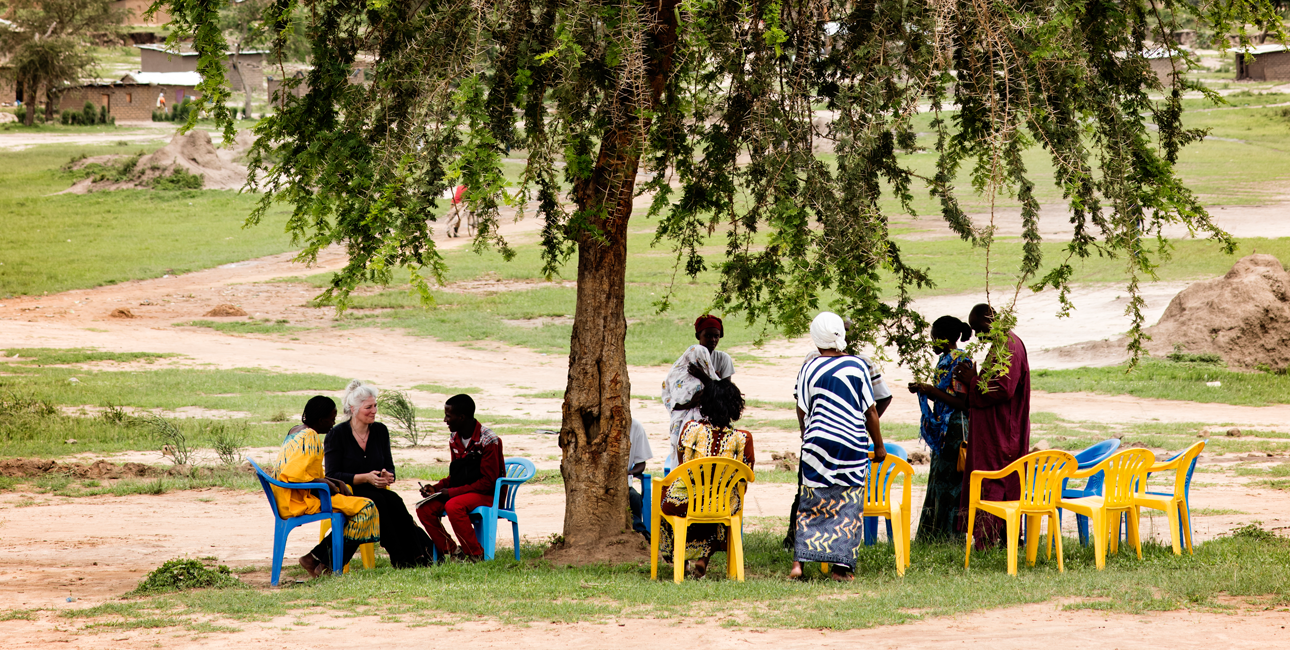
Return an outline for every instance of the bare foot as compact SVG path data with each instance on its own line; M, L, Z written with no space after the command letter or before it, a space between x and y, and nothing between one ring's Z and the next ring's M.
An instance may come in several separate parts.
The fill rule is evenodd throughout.
M788 576L791 579L801 579L803 575L803 568L801 562L795 561L791 570Z
M855 577L854 573L850 571L842 572L835 570L830 572L831 579L837 582L850 582L854 581Z
M316 578L322 575L324 568L323 563L319 561L310 554L307 554L300 557L298 562L302 568L304 568L311 578Z

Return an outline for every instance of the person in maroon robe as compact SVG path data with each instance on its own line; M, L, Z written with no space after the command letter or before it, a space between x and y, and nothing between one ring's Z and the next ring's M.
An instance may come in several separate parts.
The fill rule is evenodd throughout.
M970 478L973 471L995 471L1003 468L1025 455L1030 447L1030 375L1025 344L1012 330L1006 334L1010 359L1006 374L989 381L986 391L981 390L976 369L970 364L960 364L955 375L968 387L967 402L969 417L969 434L960 505L965 514L970 497ZM1004 530L1005 521L993 515L978 511L973 535L978 549L997 544ZM991 479L982 481L981 500L1004 501L1020 499L1020 483L1017 474L1001 480ZM994 320L994 312L988 304L977 304L969 315L969 324L979 338L988 333ZM992 349L984 366L990 367L994 353ZM966 526L966 517L960 517L960 526Z

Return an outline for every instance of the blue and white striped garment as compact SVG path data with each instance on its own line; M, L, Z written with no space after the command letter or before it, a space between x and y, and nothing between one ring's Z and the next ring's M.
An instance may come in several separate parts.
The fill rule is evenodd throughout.
M871 443L866 427L865 413L875 402L869 368L863 360L855 356L822 357L806 361L799 373L796 392L799 406L806 415L805 424L806 428L801 452L802 484L814 488L841 486L864 486L870 464L868 453Z

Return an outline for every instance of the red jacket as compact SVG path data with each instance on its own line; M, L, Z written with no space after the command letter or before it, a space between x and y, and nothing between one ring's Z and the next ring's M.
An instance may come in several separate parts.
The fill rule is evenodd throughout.
M457 460L463 458L478 446L481 452L480 468L481 478L469 484L457 486L450 485L450 477L446 477L433 485L434 491L446 490L449 499L468 493L477 493L492 497L497 479L504 475L504 460L502 440L489 429L477 422L472 437L463 441L460 435L455 433L450 440L451 460Z

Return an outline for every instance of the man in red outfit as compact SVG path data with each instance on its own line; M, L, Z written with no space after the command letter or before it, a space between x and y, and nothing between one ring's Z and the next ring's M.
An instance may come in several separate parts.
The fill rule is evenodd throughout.
M504 459L501 439L475 419L475 404L468 395L460 394L447 399L444 420L452 434L450 440L451 463L448 477L421 489L422 497L438 493L442 495L425 503L417 509L417 515L436 546L441 557L455 556L471 561L482 560L483 551L470 520L470 513L477 507L493 505L494 488L497 480L504 472ZM460 544L460 550L442 525L440 516L445 513Z

